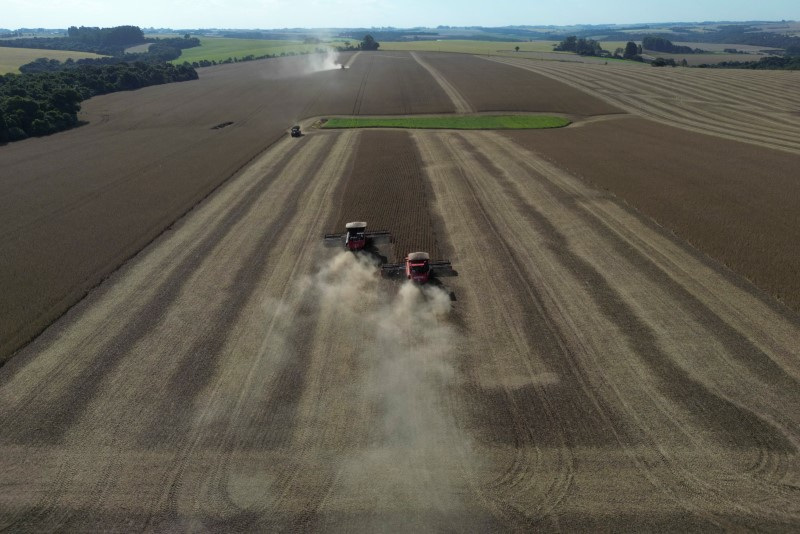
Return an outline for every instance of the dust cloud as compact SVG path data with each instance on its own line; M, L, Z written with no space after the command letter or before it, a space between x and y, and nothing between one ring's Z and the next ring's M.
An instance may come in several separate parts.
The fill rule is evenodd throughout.
M371 445L354 450L338 467L338 499L352 503L358 502L373 520L365 528L418 528L421 515L414 519L404 518L403 510L422 510L432 517L458 515L464 508L458 483L469 445L459 433L447 408L447 396L456 376L453 363L456 332L446 319L451 310L450 294L435 286L418 286L408 282L398 284L381 282L378 265L368 256L342 252L328 260L316 275L306 281L307 289L317 296L319 305L349 332L359 330L364 339L359 348L364 371L361 377L353 376L353 402L366 404L373 419L365 427L369 435L363 441Z
M310 54L306 56L309 73L335 69L340 68L338 61L339 53L330 48L328 48L325 53Z
M331 48L326 48L324 52L320 52L283 57L276 61L271 60L264 62L264 68L261 74L265 79L279 79L304 76L320 72L342 68L339 62L339 53L335 50Z

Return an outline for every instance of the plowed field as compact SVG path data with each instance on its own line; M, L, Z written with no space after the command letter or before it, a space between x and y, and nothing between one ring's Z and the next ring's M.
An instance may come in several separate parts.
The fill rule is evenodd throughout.
M429 100L413 105L457 111L460 100L480 110L479 100L441 64L443 55L420 55L428 68L408 55L363 53L346 70L285 77L274 72L265 81L275 99L249 110L236 107L235 90L244 103L260 101L258 63L207 70L203 84L160 88L89 103L108 111L109 120L56 137L0 148L0 160L35 170L32 154L52 148L57 159L91 139L108 151L123 139L138 141L109 160L99 156L93 166L115 168L120 180L103 181L88 160L66 165L67 177L32 173L13 188L20 224L2 238L51 262L70 284L91 283L58 265L81 265L56 244L91 239L97 254L123 264L0 368L0 529L16 531L331 531L532 530L565 531L797 530L800 525L800 316L651 218L647 211L668 204L676 193L705 194L701 179L659 189L659 177L636 183L624 169L584 153L620 140L644 154L656 135L665 152L718 141L737 148L731 161L714 154L705 163L722 198L747 198L763 222L769 207L746 181L766 184L795 154L692 133L688 141L663 124L633 117L575 92L574 125L561 130L511 133L438 131L310 130L300 140L287 137L284 122L379 103L372 95L396 69L427 79ZM459 275L425 288L381 279L373 259L322 247L321 236L350 220L367 220L372 228L393 232L392 260L415 248L452 261ZM189 125L172 129L167 100L200 110L191 89L228 103L194 135ZM563 95L572 91L546 77L476 58L502 73ZM3 257L3 288L38 264L17 252ZM114 235L151 242L125 262ZM193 160L203 180L155 171ZM699 172L694 160L675 158L662 176ZM206 197L162 232L155 222L185 210L202 195ZM533 96L528 110L552 112L545 96ZM32 281L6 315L38 292ZM157 143L167 135L183 140L170 152ZM723 176L735 166L750 170L729 184ZM235 117L234 126L206 132L224 116ZM641 206L608 192L604 188L626 190ZM643 156L626 164L650 174ZM150 112L129 102L153 97ZM73 205L93 214L83 224ZM148 138L159 157L145 158ZM127 232L102 230L113 220ZM35 227L44 241L27 240ZM686 201L688 214L702 209Z

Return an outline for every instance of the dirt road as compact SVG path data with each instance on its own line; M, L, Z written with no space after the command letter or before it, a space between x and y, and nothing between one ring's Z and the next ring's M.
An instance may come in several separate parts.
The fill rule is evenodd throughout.
M800 524L798 446L800 439L800 319L615 201L498 133L400 132L417 148L416 161L436 200L429 207L438 248L452 260L460 276L445 280L456 296L380 280L374 263L320 247L320 237L339 216L334 200L356 179L357 148L379 132L317 132L296 140L284 138L177 223L0 369L0 528L14 530L390 530L394 531L519 529L580 530L793 529Z

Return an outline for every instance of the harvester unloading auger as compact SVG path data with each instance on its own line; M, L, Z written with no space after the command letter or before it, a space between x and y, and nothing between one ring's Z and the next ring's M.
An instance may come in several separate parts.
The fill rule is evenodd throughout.
M346 249L353 251L369 249L381 244L385 244L391 242L391 234L387 231L366 231L367 222L350 222L345 225L346 231L341 233L324 234L324 241L326 246L338 246L343 244Z

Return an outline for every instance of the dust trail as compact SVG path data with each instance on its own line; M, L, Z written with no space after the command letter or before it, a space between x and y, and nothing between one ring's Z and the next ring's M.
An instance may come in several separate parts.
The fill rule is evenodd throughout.
M367 403L374 418L367 426L369 435L363 441L371 445L355 451L338 466L337 488L331 499L360 516L369 518L364 526L373 529L419 528L427 522L455 516L465 509L459 482L462 464L469 449L467 440L460 436L446 408L446 397L455 377L453 362L456 331L445 320L451 308L450 296L439 287L381 282L377 264L366 256L340 252L306 283L318 297L319 305L347 329L357 325L365 340L360 356L366 370L361 377L353 376L354 402ZM404 513L411 510L423 512L412 517Z
M278 79L305 76L319 72L341 68L339 61L339 53L331 48L326 48L324 51L315 53L305 54L284 58L280 61L269 61L264 63L264 69L261 74L265 79Z
M324 53L311 54L307 56L307 65L309 69L309 73L335 69L340 68L338 57L340 55L336 51L328 47Z

